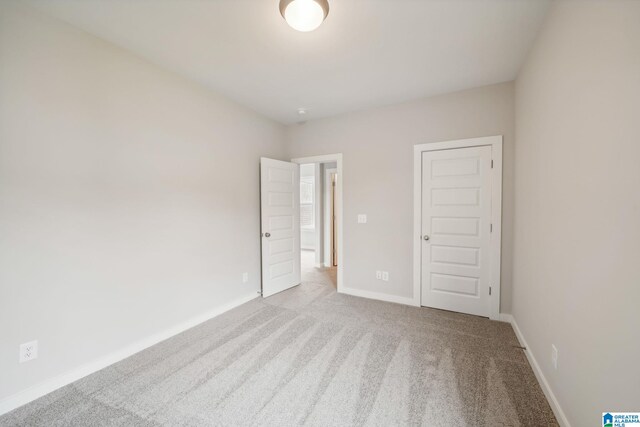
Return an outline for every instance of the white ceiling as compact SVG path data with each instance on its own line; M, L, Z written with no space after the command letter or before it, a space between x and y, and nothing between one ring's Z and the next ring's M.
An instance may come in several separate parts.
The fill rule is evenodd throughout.
M286 124L300 121L297 108L308 108L306 120L514 79L538 31L549 4L547 0L329 0L331 9L327 20L313 33L300 33L289 27L279 14L278 0L34 0L33 4L48 13L140 55L157 64L198 82L264 115Z

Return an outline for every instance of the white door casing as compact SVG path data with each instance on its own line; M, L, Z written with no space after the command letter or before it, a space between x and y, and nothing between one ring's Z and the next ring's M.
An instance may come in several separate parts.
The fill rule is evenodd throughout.
M334 254L335 256L334 246L336 239L336 231L333 226L335 218L334 195L335 190L332 175L337 173L337 168L325 168L324 193L324 265L326 267L332 267L335 263Z
M261 158L260 164L261 182L261 224L262 284L262 296L267 297L300 284L300 200L299 164L265 158Z
M502 136L494 136L416 145L414 149L414 304L489 317L495 320L499 320L500 284L502 168Z
M333 266L338 266L338 230L341 226L338 221L338 217L336 214L336 208L338 205L339 199L336 195L338 186L338 180L340 179L340 175L336 172L331 175L331 197L332 203L331 224L332 228L331 241L332 247L331 249L332 253L331 262Z

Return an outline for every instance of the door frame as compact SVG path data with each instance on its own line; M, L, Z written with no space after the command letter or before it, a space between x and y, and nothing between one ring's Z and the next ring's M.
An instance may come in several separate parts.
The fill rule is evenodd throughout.
M490 310L490 320L500 320L501 268L502 200L502 163L503 135L492 136L448 141L414 145L414 186L413 269L413 305L421 307L421 275L422 227L422 153L425 152L484 146L492 146L491 197L491 219L492 229L490 243L490 278L491 294L489 298Z
M324 218L323 226L324 242L324 258L323 263L324 267L332 267L333 265L334 251L333 253L334 231L332 226L335 221L332 217L335 213L334 203L332 199L333 192L331 174L337 174L337 168L325 168L324 195L323 193L324 203L324 210L323 214Z
M305 164L312 163L316 164L321 163L329 163L336 162L337 165L338 181L336 188L336 216L338 224L338 243L337 247L338 255L337 278L337 285L336 283L337 292L341 293L344 287L343 278L343 271L344 267L343 258L343 245L344 241L343 232L344 228L343 215L343 157L341 152L335 154L331 154L315 156L296 158L291 159L292 163Z

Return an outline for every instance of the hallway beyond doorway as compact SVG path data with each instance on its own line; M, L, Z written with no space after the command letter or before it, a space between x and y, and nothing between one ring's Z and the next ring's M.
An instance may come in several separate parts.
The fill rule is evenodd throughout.
M315 262L315 251L309 250L301 250L301 283L316 283L330 286L336 289L337 277L337 267L316 267Z

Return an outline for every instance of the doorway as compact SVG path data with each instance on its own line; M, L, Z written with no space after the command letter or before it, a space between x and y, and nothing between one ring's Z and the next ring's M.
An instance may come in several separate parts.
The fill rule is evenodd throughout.
M342 285L342 273L343 269L342 260L342 158L341 154L327 155L292 159L292 162L300 165L300 227L301 243L300 247L301 283L316 283L332 287L340 292Z
M267 297L286 290L305 282L316 283L332 287L342 293L343 283L342 170L342 154L327 155L295 159L289 162L266 158L260 158L261 286L262 297ZM316 184L322 185L327 175L328 170L333 184L330 194L330 211L332 216L329 221L324 219L327 203L324 190L316 190ZM330 265L325 264L324 249L328 244L332 249L331 259L325 258ZM331 228L331 239L326 238L325 223L329 223ZM305 179L300 180L302 168ZM303 261L307 270L302 271Z
M495 136L414 146L414 230L416 239L414 243L414 301L418 305L499 319L500 287L501 203L502 179L502 136Z
M338 227L336 215L336 191L338 179L337 162L317 162L300 164L300 222L301 250L300 254L301 262L301 283L313 283L325 285L337 289L337 275L338 259L337 255L338 235Z

